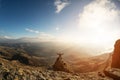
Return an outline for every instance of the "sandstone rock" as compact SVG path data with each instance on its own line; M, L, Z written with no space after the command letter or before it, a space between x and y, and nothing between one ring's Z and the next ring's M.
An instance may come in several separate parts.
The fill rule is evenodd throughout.
M120 80L120 69L114 68L112 68L104 71L105 75L115 80Z
M114 46L114 52L112 56L112 62L111 67L114 68L119 68L120 70L120 39L118 40L117 40Z
M117 40L114 46L114 51L112 57L112 59L111 68L106 69L105 71L104 69L104 74L109 77L114 79L115 80L120 80L120 39L118 40Z
M64 61L63 60L62 55L64 55L60 53L57 55L59 55L54 65L53 64L53 69L56 71L61 71L68 72L72 72L72 71L66 62Z

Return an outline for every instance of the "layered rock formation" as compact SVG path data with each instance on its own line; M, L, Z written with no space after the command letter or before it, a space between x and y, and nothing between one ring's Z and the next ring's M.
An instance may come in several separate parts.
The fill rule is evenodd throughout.
M114 52L112 56L112 62L111 67L114 68L119 68L120 70L120 39L118 40L117 40L114 46Z
M109 69L104 70L105 75L112 78L114 80L120 80L120 39L118 40L117 40L114 46L114 51L112 57L112 61L111 68Z

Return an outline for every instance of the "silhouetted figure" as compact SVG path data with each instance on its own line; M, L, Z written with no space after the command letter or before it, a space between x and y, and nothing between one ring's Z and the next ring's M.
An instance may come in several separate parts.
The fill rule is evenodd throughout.
M111 67L114 68L119 68L120 70L120 39L118 40L117 40L114 46L114 52L112 56L112 62Z
M57 53L58 57L57 60L62 59L62 57L63 53Z
M56 54L60 56L58 57L62 57L63 53L58 53Z

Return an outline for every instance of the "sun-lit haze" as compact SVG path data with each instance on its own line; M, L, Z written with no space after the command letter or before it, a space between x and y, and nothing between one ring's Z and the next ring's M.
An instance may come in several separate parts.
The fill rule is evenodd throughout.
M119 39L119 34L120 34L119 30L120 28L119 29L120 21L120 11L119 11L114 3L111 2L113 1L107 0L97 0L93 1L84 7L83 12L79 14L79 27L83 33L84 37L82 38L86 38L85 39L90 41L91 43L101 45L106 45L108 48L118 37ZM110 45L107 44L109 43ZM88 37L85 37L86 36Z
M49 42L47 41L60 42L74 44L80 46L87 47L86 49L91 52L93 51L94 54L100 54L104 52L109 52L113 50L113 47L116 40L120 38L120 1L118 0L44 0L29 0L21 0L23 1L17 0L0 0L0 38L13 39L25 38L31 39L36 41Z
M62 40L67 41L67 40L69 41L78 43L80 46L81 44L86 46L88 45L95 46L99 48L103 48L103 52L104 50L107 51L112 51L113 45L114 47L114 42L118 39L120 38L120 30L119 32L120 26L119 27L120 23L120 11L115 4L116 3L114 3L110 0L94 0L90 2L90 3L83 7L83 8L82 12L79 13L78 20L78 25L79 29L77 33L76 34L72 34L65 36L67 35L64 35L64 39ZM74 28L76 28L75 26ZM82 44L83 43L85 44Z

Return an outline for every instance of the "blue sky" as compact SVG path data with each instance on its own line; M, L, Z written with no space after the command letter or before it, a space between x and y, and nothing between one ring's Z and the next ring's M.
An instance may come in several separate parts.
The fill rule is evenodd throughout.
M19 38L19 37L32 36L36 36L36 33L32 32L26 31L26 28L33 30L36 30L42 32L48 33L54 35L60 34L60 32L56 31L56 28L64 28L64 31L68 26L72 25L74 26L76 25L70 23L73 22L73 18L75 20L78 16L78 15L81 10L83 6L84 5L91 1L89 0L84 2L84 0L6 0L1 0L0 3L0 32L1 36L9 36ZM57 5L59 5L59 1L60 1L60 4L63 4L64 8L62 9L58 12L55 11L57 11L56 9ZM58 4L56 4L55 6L55 2L58 2ZM64 5L65 2L65 6Z
M1 37L10 38L32 37L36 37L45 39L48 38L60 39L64 41L82 42L93 43L97 45L102 43L106 45L107 45L117 39L120 38L120 30L119 32L120 26L119 28L120 22L120 0L0 0L0 35Z
M31 34L27 32L24 30L27 28L29 28L42 31L47 31L47 29L48 29L54 24L50 21L53 21L54 17L54 7L53 3L48 0L3 0L1 1L0 14L0 30L4 31L6 35L8 35L16 37L25 36L25 34L29 34L27 35Z

